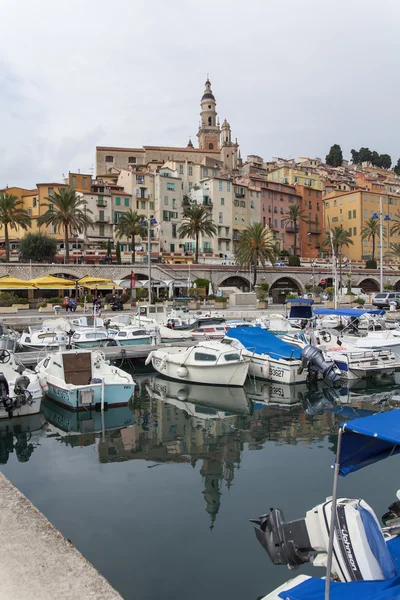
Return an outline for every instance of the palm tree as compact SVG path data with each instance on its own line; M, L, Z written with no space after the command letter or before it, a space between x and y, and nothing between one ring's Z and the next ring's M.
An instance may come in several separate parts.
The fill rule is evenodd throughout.
M333 247L334 253L337 261L339 257L339 272L340 288L342 288L342 247L344 246L348 247L354 243L348 231L344 230L342 226L335 226L326 232L326 235L322 242L322 245L325 246Z
M242 232L236 252L236 259L239 265L244 266L253 266L254 270L253 287L256 285L257 277L257 269L259 262L264 266L267 260L274 261L276 256L276 247L272 231L258 222L248 227Z
M304 222L309 223L309 218L304 215L305 211L301 209L299 204L294 204L289 207L289 210L285 214L284 218L282 219L285 225L291 225L294 230L294 255L296 255L297 246L297 242L298 226L300 222Z
M61 188L58 193L52 192L46 199L50 203L42 205L47 207L47 211L37 219L39 226L44 225L52 225L57 232L63 231L64 235L65 257L66 263L69 263L69 233L73 230L79 233L86 231L89 226L93 226L93 219L88 215L93 214L91 210L87 208L87 201L73 190L68 188Z
M400 243L390 243L390 249L388 253L387 252L386 257L390 258L391 257L396 259L400 259Z
M10 261L9 252L10 254L9 243L9 227L16 229L17 225L26 231L31 225L31 218L23 208L23 201L14 195L6 193L0 193L0 222L4 227L5 241L6 263Z
M144 217L137 214L137 212L131 209L120 216L116 230L117 238L126 237L131 240L132 250L132 264L135 264L135 239L137 235L143 238L146 236L146 227L142 224Z
M390 229L390 234L394 234L400 232L400 213L398 213L398 214L394 216L392 220L393 224Z
M369 240L372 239L372 257L371 255L372 260L375 260L375 239L380 236L380 224L379 219L369 218L371 219L366 220L364 226L361 231L361 238ZM387 232L383 232L383 236L384 238Z
M179 238L195 238L196 243L195 258L195 263L198 263L199 247L199 235L201 234L211 237L217 234L218 229L212 219L209 208L199 205L185 206L183 216L184 220L178 229Z

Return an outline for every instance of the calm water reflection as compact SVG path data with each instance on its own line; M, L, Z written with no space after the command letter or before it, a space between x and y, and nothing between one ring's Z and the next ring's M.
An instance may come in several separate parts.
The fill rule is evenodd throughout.
M331 493L331 466L336 446L338 421L397 406L398 388L348 389L293 387L270 384L247 384L246 389L191 386L151 376L138 378L134 402L131 407L111 409L103 415L94 411L75 414L56 406L49 400L43 401L43 415L26 422L0 424L0 461L4 472L84 554L126 598L155 599L255 599L290 577L286 568L272 567L256 540L247 518L257 516L274 505L282 508L288 518L299 517ZM400 464L395 457L390 464L371 467L366 474L359 472L341 484L343 494L364 496L380 514L393 499L399 482L390 480L387 473Z

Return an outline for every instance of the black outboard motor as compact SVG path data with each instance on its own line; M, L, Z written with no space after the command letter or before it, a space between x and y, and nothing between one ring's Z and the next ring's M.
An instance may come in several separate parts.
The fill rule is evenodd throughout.
M0 372L0 403L2 403L5 409L8 413L9 418L12 418L13 414L13 402L9 395L9 387L8 382L6 378L2 372Z
M280 509L272 508L270 514L262 516L258 519L249 520L260 527L255 529L256 537L268 554L272 562L276 565L287 565L289 569L296 569L300 565L310 560L310 554L315 552L311 545L304 518L291 521L285 522L283 513Z
M13 403L15 408L19 408L19 407L28 403L29 405L32 401L32 397L31 392L27 389L30 382L29 378L25 375L20 375L17 379L14 386L14 396Z
M341 379L334 361L326 361L321 350L311 345L307 345L302 350L301 356L302 362L302 370L307 367L310 379L316 379L318 374L322 374L324 379L333 382L337 382Z

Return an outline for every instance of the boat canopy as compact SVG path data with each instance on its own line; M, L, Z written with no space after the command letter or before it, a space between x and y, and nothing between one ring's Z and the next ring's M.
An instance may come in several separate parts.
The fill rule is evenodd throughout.
M274 359L287 359L292 358L301 359L301 348L284 341L267 331L258 327L254 327L236 328L238 327L229 329L225 336L236 339L249 351L254 351L258 354L267 354Z
M290 319L310 319L313 317L312 306L315 300L303 298L293 298L285 301L287 310L288 308L290 313L286 316Z
M391 411L376 414L363 418L359 418L347 423L341 425L343 432L341 443L340 458L340 475L344 476L389 456L399 453L400 449L400 410L396 409Z
M348 317L360 317L365 314L374 315L384 315L386 311L377 309L378 310L368 310L352 308L340 308L336 309L330 308L314 308L314 314L319 315L326 315L335 316L333 315Z

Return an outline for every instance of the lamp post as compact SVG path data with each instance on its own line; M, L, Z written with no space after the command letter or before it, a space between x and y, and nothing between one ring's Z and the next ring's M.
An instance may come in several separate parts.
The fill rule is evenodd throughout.
M301 237L300 244L300 260L302 256L302 246L304 238L307 237L311 236L311 232L307 232L306 234Z
M150 219L150 202L148 202L148 211L147 222L142 220L142 226L147 226L147 236L148 250L147 254L148 262L148 274L149 296L149 304L153 303L152 302L152 293L151 270L151 228L157 224L157 220L154 218Z
M379 212L372 215L372 219L380 219L380 277L380 292L383 293L383 220L390 221L390 216L386 214L383 219L382 204L382 198L380 195L379 200Z

